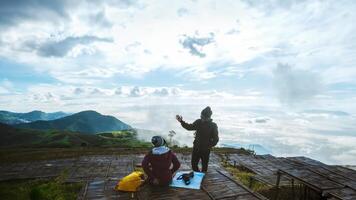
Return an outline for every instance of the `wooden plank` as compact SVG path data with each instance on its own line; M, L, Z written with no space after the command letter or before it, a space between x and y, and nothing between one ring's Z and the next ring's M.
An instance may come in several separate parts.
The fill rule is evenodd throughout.
M305 164L304 168L305 168L326 178L329 180L333 181L356 190L356 178L352 178L354 177L352 175L354 170L349 169L337 166L329 166L318 161L315 161L309 158L301 157L295 157L291 158L287 158L293 160L301 164Z
M232 162L236 161L237 164L244 167L256 174L254 177L255 179L270 185L274 185L276 181L277 176L277 172L281 165L280 163L276 164L267 160L268 159L272 159L270 158L261 156L245 155L235 154L230 156L230 158ZM290 180L286 177L282 177L281 181L281 185L286 185L290 183ZM285 168L289 170L290 167ZM274 156L273 159L275 159Z
M69 175L68 182L88 181L85 198L90 199L100 198L113 199L131 199L131 193L125 193L114 191L113 188L119 179L133 171L133 166L140 163L143 158L144 154L132 154L128 155L113 155L83 156L73 159L64 159L8 164L0 164L0 180L23 179L41 177L45 178L58 176L64 169L68 169ZM269 155L265 156L257 156L230 154L230 161L233 165L233 160L237 160L239 164L242 164L256 173L255 178L263 181L276 183L276 172L279 168L295 179L304 183L313 188L319 189L335 198L350 199L355 198L356 176L356 171L338 166L330 166L308 158L303 157L289 158L277 158ZM175 188L169 188L164 191L154 190L149 190L149 197L160 199L254 199L261 199L261 196L257 195L241 184L233 180L220 163L220 157L212 152L210 160L209 169L203 182L203 186L204 190L191 190ZM191 154L177 154L178 157L182 164L181 170L190 170ZM291 179L281 178L286 182ZM217 168L221 173L217 172Z
M325 191L324 194L326 196L331 196L338 199L347 200L352 200L356 199L356 190L355 190L351 188L345 187L347 188L338 189L334 189Z

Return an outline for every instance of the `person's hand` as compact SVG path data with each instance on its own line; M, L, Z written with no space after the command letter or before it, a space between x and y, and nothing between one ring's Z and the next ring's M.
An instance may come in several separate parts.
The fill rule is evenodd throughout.
M172 177L173 179L177 171L173 172L172 170Z
M176 118L178 122L182 122L183 120L182 116L180 115L176 115Z
M151 182L155 185L159 185L159 182L157 178L153 178L155 179Z

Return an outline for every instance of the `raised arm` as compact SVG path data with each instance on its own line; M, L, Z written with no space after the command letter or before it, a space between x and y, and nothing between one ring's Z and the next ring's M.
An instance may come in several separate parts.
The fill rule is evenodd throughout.
M176 115L176 118L178 122L180 122L182 127L188 130L197 130L197 128L198 120L197 120L191 124L187 123L184 120L183 122L183 117L180 115Z
M188 123L186 123L186 122L182 120L180 123L181 123L181 126L187 130L197 130L197 128L198 120L194 121L192 124Z

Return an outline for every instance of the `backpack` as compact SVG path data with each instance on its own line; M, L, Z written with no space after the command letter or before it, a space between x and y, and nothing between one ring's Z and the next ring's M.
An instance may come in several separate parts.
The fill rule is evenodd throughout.
M143 184L144 180L144 175L143 173L138 171L135 171L130 174L126 176L119 181L115 187L115 190L129 192L136 192L141 185Z

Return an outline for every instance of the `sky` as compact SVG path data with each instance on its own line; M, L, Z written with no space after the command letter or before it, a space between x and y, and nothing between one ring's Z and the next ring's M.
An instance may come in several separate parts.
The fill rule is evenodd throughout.
M1 0L0 5L0 110L27 112L32 110L76 112L89 109L114 116L138 128L154 130L166 135L170 129L178 133L174 138L182 144L191 145L192 133L183 130L174 119L175 114L182 114L187 121L192 121L200 116L200 111L207 105L212 106L214 120L218 123L221 141L219 145L261 145L267 151L278 156L307 156L332 164L356 164L356 76L356 12L356 1L310 0L179 0L174 1L156 0L110 0L106 1L86 0L71 1L67 0Z

